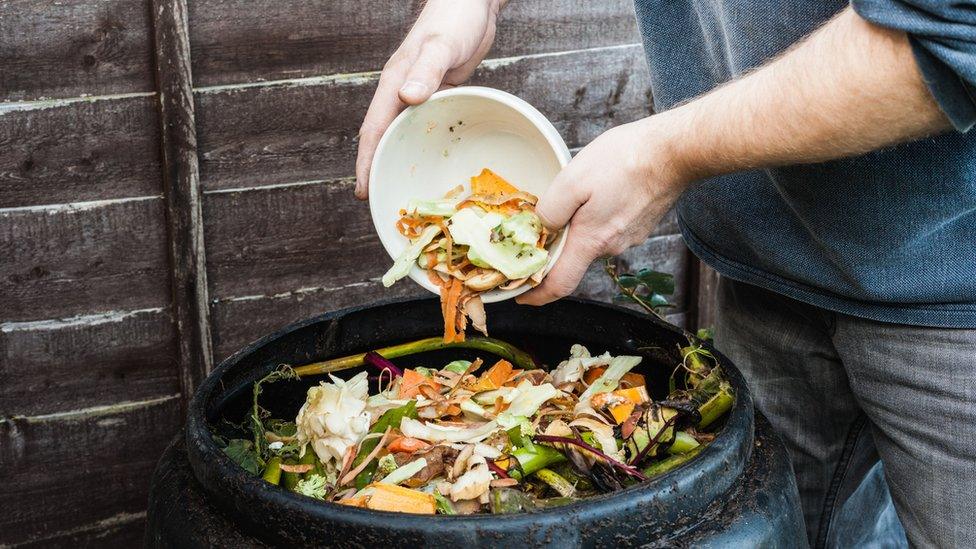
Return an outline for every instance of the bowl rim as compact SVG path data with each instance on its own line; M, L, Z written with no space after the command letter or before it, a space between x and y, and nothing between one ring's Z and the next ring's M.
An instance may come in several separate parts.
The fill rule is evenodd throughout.
M572 154L556 128L545 116L528 102L510 93L493 88L481 86L459 86L438 91L422 104L408 107L398 114L387 128L377 145L370 167L370 181L368 192L370 214L374 227L384 249L392 260L397 257L393 252L394 242L384 236L384 232L380 230L382 220L373 199L374 193L378 192L372 180L377 171L382 152L399 126L417 110L425 108L442 100L454 97L476 97L496 102L513 109L529 121L540 132L556 155L560 168L564 168L572 159ZM507 290L495 289L481 294L482 302L489 303L506 300L519 296L532 288L529 284L524 284L518 288ZM543 272L543 279L553 267L564 249L569 228L568 222L560 231L555 243L549 249L550 255ZM413 265L408 275L411 280L432 293L439 295L440 288L434 285L420 267Z
M506 515L481 514L467 515L422 515L363 509L331 503L309 504L308 498L269 484L245 472L219 449L207 419L211 399L224 388L223 376L252 354L297 331L316 325L326 326L346 316L372 309L419 303L429 299L413 297L378 301L333 311L295 322L255 341L223 360L200 385L189 404L184 435L191 469L206 493L230 512L246 516L252 513L247 504L259 502L284 515L367 526L378 521L386 521L401 528L476 528L496 524L506 528L515 528L537 523L554 524L565 518L567 511L579 511L594 516L612 516L642 501L660 501L689 496L676 489L682 477L700 482L707 470L721 470L729 476L712 478L710 489L723 494L742 472L752 453L754 426L753 399L742 375L731 361L709 342L701 342L702 346L717 356L735 391L735 401L724 426L711 443L692 459L661 475L620 490L589 497L558 507ZM582 298L571 297L560 300L570 307L595 307L653 324L673 333L687 335L685 331L664 321L621 306ZM211 483L221 485L219 491Z

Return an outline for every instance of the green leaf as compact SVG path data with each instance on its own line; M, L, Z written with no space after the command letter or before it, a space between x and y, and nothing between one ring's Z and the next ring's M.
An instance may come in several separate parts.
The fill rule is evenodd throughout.
M266 430L271 432L280 437L291 437L296 435L297 431L297 427L294 422L278 419L272 419L265 422L265 426Z
M634 289L641 283L636 276L629 274L622 274L617 279L618 284L623 288L628 289Z
M620 293L613 296L613 301L619 303L634 303L635 299L629 295Z
M649 269L642 269L637 273L636 277L642 284L648 288L649 292L658 294L669 295L673 294L675 289L675 283L673 275L666 273Z
M223 451L229 458L251 474L256 476L260 475L264 468L264 464L256 452L252 441L244 439L231 439L223 449Z
M450 515L455 515L456 511L451 501L435 490L432 494L435 499L437 511L441 514Z
M653 308L657 309L662 308L672 307L673 306L666 297L658 293L654 293L642 299Z
M446 364L443 368L443 370L461 374L465 373L467 369L471 364L471 362L466 360L456 360Z
M703 341L709 341L713 340L714 334L712 328L699 328L696 333L696 338Z
M399 428L401 422L404 417L409 417L417 420L416 401L412 400L403 406L389 410L382 414L370 430L371 433L384 433L388 427ZM377 467L377 461L372 461L355 477L355 484L358 490L364 488L371 480ZM379 442L379 437L364 441L360 446L360 450L353 462L352 469L358 467L373 450Z

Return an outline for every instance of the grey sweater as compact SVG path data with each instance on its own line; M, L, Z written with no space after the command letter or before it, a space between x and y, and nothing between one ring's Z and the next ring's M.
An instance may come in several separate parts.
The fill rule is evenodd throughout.
M855 10L871 22L908 32L916 60L936 101L951 120L957 131L855 157L819 164L742 172L707 180L693 186L680 199L677 208L681 229L691 250L720 273L831 310L880 321L929 326L976 328L976 131L966 133L976 122L976 0L853 0ZM835 0L636 0L636 8L650 69L655 109L660 111L702 93L758 65L798 41L847 5Z

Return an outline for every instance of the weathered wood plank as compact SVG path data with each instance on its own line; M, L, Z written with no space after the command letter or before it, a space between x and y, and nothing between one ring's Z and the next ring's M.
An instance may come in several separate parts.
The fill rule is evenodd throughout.
M114 517L140 513L145 510L150 476L162 451L177 431L181 422L178 394L148 401L118 404L68 413L29 417L0 418L0 483L4 488L0 493L0 545L35 542L84 529L99 521L110 521Z
M367 77L314 79L287 84L211 90L197 93L197 117L202 180L205 190L210 190L347 177L353 175L358 128L375 86L375 74ZM476 71L473 83L504 89L524 98L547 115L571 147L585 144L610 127L645 116L650 113L647 72L640 46L628 46L525 58L487 64Z
M34 415L61 412L104 404L109 394L113 400L142 400L175 393L181 390L175 365L175 333L172 320L167 309L150 309L120 313L87 315L66 320L51 320L0 324L0 415Z
M0 208L111 199L160 194L160 157L156 134L159 130L154 98L149 94L112 99L56 101L22 109L0 105Z
M695 261L698 270L697 289L697 301L696 328L714 328L716 319L717 297L717 291L719 279L719 274L713 269L696 259Z
M23 549L31 548L46 549L64 548L68 549L118 547L125 548L143 547L144 542L146 519L145 512L137 513L124 513L64 532L59 532L50 537L34 540L17 546Z
M213 360L210 330L209 305L202 213L202 193L200 185L191 72L186 0L151 0L161 125L161 137L163 156L163 181L173 296L173 313L178 335L178 361L184 401L188 402L197 386L212 369Z
M338 309L382 300L416 296L420 297L433 296L428 291L408 280L400 282L387 290L378 280L368 280L340 287L305 288L277 294L244 296L219 300L214 303L212 317L213 321L215 354L219 362L248 344L293 322Z
M194 75L197 83L204 86L376 70L381 68L405 35L422 3L418 0L397 2L364 2L357 0L334 0L326 4L312 0L211 0L189 3ZM496 42L489 57L503 57L632 43L639 42L632 4L629 0L598 2L575 0L555 2L543 0L519 0L508 5L499 16Z
M319 266L322 271L318 286L292 291L223 298L215 302L213 312L216 354L219 360L225 358L245 345L292 322L343 307L396 297L429 295L427 291L408 280L399 282L390 289L384 289L375 278L337 285L335 281L344 279L327 271L329 263L344 264L358 262L365 266L380 263L369 268L382 273L390 260L384 255L375 261L357 251L345 257L345 252L322 252L320 256L326 258ZM625 253L620 259L621 269L638 269L646 266L673 273L678 283L673 301L676 305L673 314L686 310L686 289L684 285L687 263L684 246L679 235L668 235L650 239L644 244ZM611 282L602 271L602 262L596 262L588 272L576 295L600 300L609 301L615 293Z
M166 306L170 300L167 270L162 199L156 197L84 203L47 207L0 210L0 293L3 297L0 321L7 322L61 318L96 312L123 311Z
M98 95L138 91L151 91L153 87L147 7L145 2L126 0L67 0L55 4L30 0L3 0L0 4L2 19L0 26L0 102L79 96L83 94Z
M258 294L265 295L287 292L300 288L337 287L363 282L380 277L388 267L389 258L376 237L366 204L355 200L352 195L353 184L349 179L330 182L233 192L207 193L205 201L205 219L207 226L208 260L212 295L217 299Z

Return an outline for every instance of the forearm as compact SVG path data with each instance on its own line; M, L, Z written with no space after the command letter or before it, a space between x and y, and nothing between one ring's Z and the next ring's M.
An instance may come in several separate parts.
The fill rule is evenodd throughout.
M869 24L848 8L819 30L767 65L704 96L648 120L657 139L665 132L669 158L682 176L680 185L696 179L747 169L824 161L861 153L942 131L951 127L923 82L905 34Z

